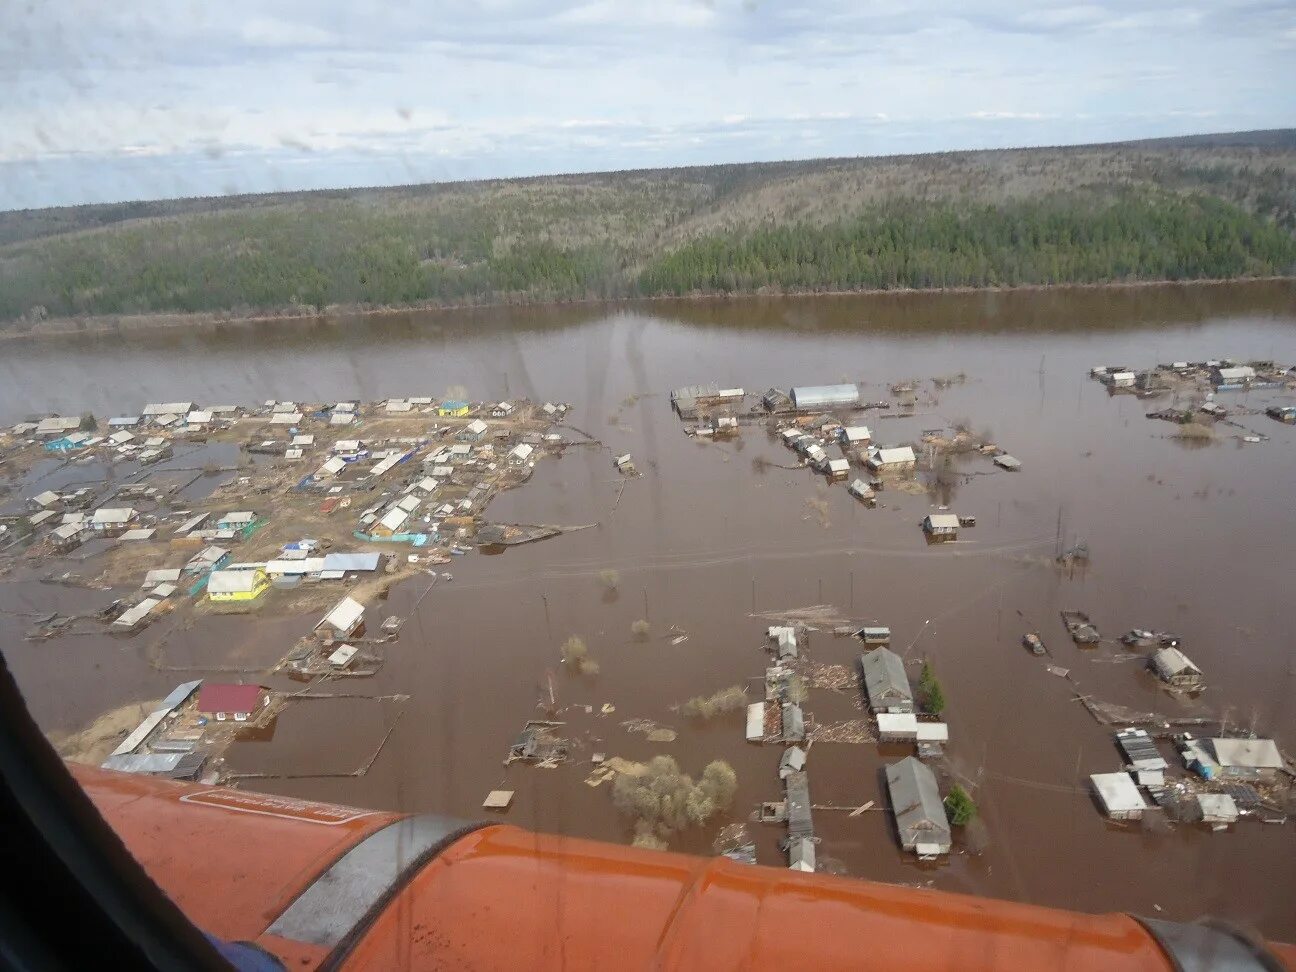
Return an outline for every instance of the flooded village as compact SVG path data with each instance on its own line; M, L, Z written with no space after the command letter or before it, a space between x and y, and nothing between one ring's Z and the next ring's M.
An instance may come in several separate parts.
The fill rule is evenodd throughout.
M0 630L33 712L64 755L124 770L354 803L498 817L529 827L783 866L1105 910L1231 915L1277 937L1293 934L1292 916L1269 896L1293 882L1286 864L1296 831L1296 669L1279 604L1296 525L1289 512L1296 467L1296 333L1289 289L1243 288L1219 306L1172 295L1150 311L1142 296L931 299L920 305L941 327L892 332L867 322L916 312L862 299L549 317L520 310L508 330L436 322L431 342L418 321L369 323L355 372L339 367L327 342L278 333L303 359L301 380L269 368L244 370L238 335L216 334L186 342L176 376L149 376L147 340L123 353L94 338L12 355L4 367L23 392L0 402ZM80 385L42 396L54 367L89 376ZM791 320L804 329L766 344L752 337ZM1228 868L1237 880L1206 881L1209 868ZM1071 321L1105 318L1097 333Z

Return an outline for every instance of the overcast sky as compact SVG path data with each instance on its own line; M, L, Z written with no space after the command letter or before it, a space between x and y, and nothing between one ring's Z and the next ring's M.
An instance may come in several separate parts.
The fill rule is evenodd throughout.
M1296 0L1098 0L1086 4L1039 0L542 0L398 1L380 4L356 0L0 0L0 209L140 198L399 183L683 164L1067 143L1296 125Z

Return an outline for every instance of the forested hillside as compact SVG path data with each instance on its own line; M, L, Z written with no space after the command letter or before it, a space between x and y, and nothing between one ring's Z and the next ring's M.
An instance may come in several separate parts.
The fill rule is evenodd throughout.
M242 315L297 310L723 292L909 288L1238 277L1296 273L1296 139L1284 131L1117 145L709 167L442 185L125 204L0 214L0 320L21 329L46 318L209 311Z

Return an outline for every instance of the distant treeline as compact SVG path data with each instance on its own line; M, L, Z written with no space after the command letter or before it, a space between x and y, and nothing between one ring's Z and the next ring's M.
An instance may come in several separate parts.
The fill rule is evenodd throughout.
M697 290L741 293L771 287L785 290L974 287L1161 279L1181 280L1270 275L1296 272L1296 237L1227 203L1202 196L1130 195L1101 200L1087 195L1017 201L997 206L902 202L826 226L793 225L712 237L691 242L660 259L640 276L636 287L644 294L684 294Z
M0 318L23 328L46 318L208 311L247 315L295 310L741 292L966 287L1296 274L1296 150L1270 139L1260 145L1100 146L613 173L480 183L132 204L0 215Z

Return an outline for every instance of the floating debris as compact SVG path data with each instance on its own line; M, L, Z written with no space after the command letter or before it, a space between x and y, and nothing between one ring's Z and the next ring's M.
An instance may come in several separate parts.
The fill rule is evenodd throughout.
M506 766L514 760L530 761L544 768L552 768L569 757L569 742L559 736L555 730L566 723L541 720L529 720L511 747L508 755L504 761Z
M503 811L509 808L515 792L511 790L492 790L487 796L482 805L483 809Z
M874 743L878 741L876 733L871 723L866 720L847 720L839 722L822 724L815 723L807 729L807 739L814 743L835 743L858 744Z

